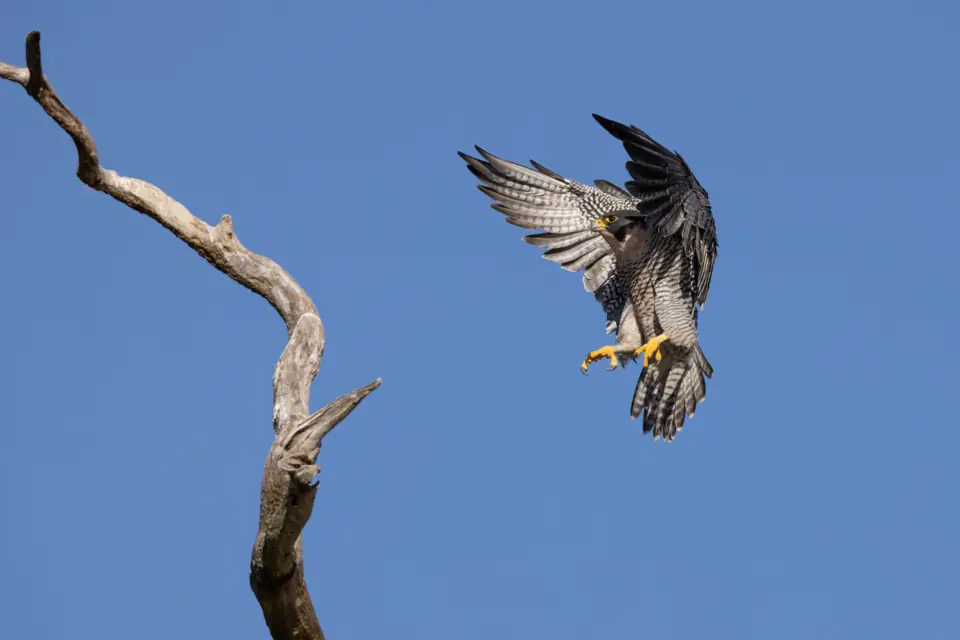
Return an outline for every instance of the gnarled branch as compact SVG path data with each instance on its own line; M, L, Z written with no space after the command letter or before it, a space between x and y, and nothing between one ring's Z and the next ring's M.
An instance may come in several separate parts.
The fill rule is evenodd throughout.
M77 176L87 185L110 196L163 225L219 270L271 303L283 319L288 329L288 343L276 365L273 380L275 441L268 454L263 474L259 529L252 554L250 580L273 638L322 639L323 635L304 580L301 533L312 511L317 485L312 482L319 471L316 461L323 437L345 418L365 397L380 385L380 379L342 396L314 414L309 415L309 392L324 352L324 328L314 304L293 278L273 260L247 250L236 237L230 216L225 214L215 227L204 222L156 186L143 180L121 176L101 166L95 142L83 123L62 103L42 71L39 31L33 31L26 38L26 69L0 63L0 77L20 84L73 140L78 152Z

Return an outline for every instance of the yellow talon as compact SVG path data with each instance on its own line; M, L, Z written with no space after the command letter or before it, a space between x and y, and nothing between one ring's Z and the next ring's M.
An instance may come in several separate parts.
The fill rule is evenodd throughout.
M589 353L586 357L581 365L581 372L586 373L590 365L595 362L603 359L607 357L610 361L612 369L611 370L616 368L618 364L616 353L617 353L617 347L611 346L606 346Z
M669 339L666 334L662 334L653 338L645 344L635 350L634 355L638 356L643 352L644 360L644 368L649 365L650 355L654 356L656 361L660 361L662 358L662 353L660 349L660 344Z

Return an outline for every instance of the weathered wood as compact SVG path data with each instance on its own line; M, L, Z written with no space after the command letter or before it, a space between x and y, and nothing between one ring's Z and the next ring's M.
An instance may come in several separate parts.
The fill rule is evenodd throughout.
M262 609L273 639L321 640L323 636L304 578L301 533L312 512L316 491L314 479L321 469L315 464L323 437L345 418L365 397L380 385L380 379L337 399L311 416L309 412L309 392L323 355L325 341L324 328L314 304L293 278L271 259L251 252L238 241L230 216L225 214L215 227L193 216L187 208L147 181L122 176L101 166L96 146L88 129L62 102L43 73L39 32L33 31L26 38L26 69L0 63L0 77L20 84L73 140L78 152L77 176L87 185L110 196L163 225L216 268L265 299L276 309L288 328L288 342L276 366L273 378L275 440L267 456L262 480L260 521L251 559L250 583Z

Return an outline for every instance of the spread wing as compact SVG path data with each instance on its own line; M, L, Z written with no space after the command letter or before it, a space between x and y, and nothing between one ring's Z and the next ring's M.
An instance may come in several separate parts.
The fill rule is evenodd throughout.
M629 211L635 216L640 200L609 182L598 180L595 187L569 180L532 161L533 169L501 159L477 147L482 159L460 153L468 168L482 183L477 188L497 202L491 207L506 215L506 221L525 229L540 230L544 232L525 236L524 241L547 250L542 257L555 262L568 271L584 271L583 280L585 289L594 294L607 316L607 332L613 331L620 319L627 298L618 277L616 261L608 244L593 228L594 221L612 213Z
M718 247L715 223L707 192L700 184L682 156L665 148L637 127L624 125L594 114L594 118L610 133L621 141L631 159L625 166L633 179L625 185L630 194L641 200L637 208L648 217L646 222L647 228L666 237L679 233L684 251L692 267L696 301L702 308L707 298Z

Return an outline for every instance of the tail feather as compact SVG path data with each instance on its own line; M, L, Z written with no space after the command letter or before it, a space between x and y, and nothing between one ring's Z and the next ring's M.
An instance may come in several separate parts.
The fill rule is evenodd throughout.
M707 379L712 377L714 371L712 366L707 359L699 344L697 344L694 350L697 364L702 372L706 375Z
M674 407L680 405L678 401L680 388L687 368L687 362L679 361L673 363L666 371L663 387L660 395L661 399L654 413L656 424L661 425L661 437L667 441L672 440L675 436L678 429L682 427L682 419L679 424L675 419Z
M704 376L711 377L714 370L697 344L693 349L668 349L662 360L652 363L642 371L635 390L631 406L631 418L642 417L643 433L653 433L654 439L673 440L684 425L686 418L694 416L697 404L705 399L706 387Z

